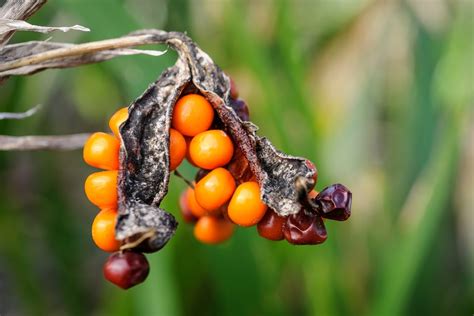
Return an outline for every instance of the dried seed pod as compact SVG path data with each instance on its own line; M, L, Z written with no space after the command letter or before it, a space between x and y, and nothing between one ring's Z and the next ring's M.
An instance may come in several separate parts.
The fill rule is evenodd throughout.
M152 252L161 249L176 231L177 223L174 217L159 207L167 191L169 179L169 132L174 105L180 96L189 93L197 93L202 95L210 102L217 114L216 119L233 141L236 146L233 159L227 167L238 182L253 180L257 181L260 188L262 201L279 215L284 216L298 213L302 208L310 188L314 185L316 169L307 164L306 159L287 155L275 149L267 138L256 136L257 127L249 121L244 121L246 113L244 105L235 103L231 96L231 81L214 62L185 35L177 32L149 31L157 42L165 43L178 52L179 57L175 64L163 72L157 81L151 84L143 94L129 106L129 117L120 127L121 142L118 193L119 197L118 218L116 229L116 238L122 242L122 249L135 248L144 252Z

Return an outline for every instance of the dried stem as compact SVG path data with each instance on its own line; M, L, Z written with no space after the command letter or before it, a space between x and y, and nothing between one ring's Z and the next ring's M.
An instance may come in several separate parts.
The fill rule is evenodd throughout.
M25 112L17 113L4 112L0 112L0 120L9 119L22 119L27 118L35 114L41 107L39 104Z
M71 47L60 48L21 58L0 64L0 72L31 65L38 64L45 61L67 57L84 55L95 52L115 49L132 47L142 45L156 43L156 41L153 41L154 37L150 35L139 35L135 36L129 36L118 38L75 45L71 45Z
M87 133L77 134L55 136L10 136L0 135L0 151L8 151L39 150L72 150L82 148L86 140L91 135Z

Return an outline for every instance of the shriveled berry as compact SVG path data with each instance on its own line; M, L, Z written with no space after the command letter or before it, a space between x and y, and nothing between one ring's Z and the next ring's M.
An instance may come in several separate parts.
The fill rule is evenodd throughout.
M320 207L322 217L335 220L341 221L345 221L350 217L351 213L352 194L344 185L340 184L334 184L324 189L316 196L315 201Z
M205 169L213 169L224 166L229 163L232 158L234 151L234 146L229 136L223 130L208 130L197 135L191 140L189 152L191 159L198 167Z
M280 216L271 209L268 209L265 214L263 218L258 222L257 227L258 232L260 236L270 240L277 241L284 239L283 227L287 219L288 218Z
M234 229L234 225L230 222L222 218L217 217L208 215L199 218L194 228L194 234L196 239L203 243L208 244L215 244L223 242L230 238L232 236Z
M170 171L174 170L179 166L186 155L186 146L187 148L186 142L182 134L177 131L177 130L171 128L170 131Z
M100 132L91 135L84 145L83 154L84 161L91 166L107 170L117 170L119 166L119 152L120 144L117 138L112 135Z
M214 111L212 106L203 96L196 94L190 94L180 98L177 102L173 110L172 123L172 127L181 133L186 136L194 136L209 129L214 119Z
M118 172L115 170L111 171L104 171L93 173L89 175L85 182L85 192L90 202L94 204L100 208L117 208L118 195L117 190L117 182Z
M109 121L109 126L111 130L118 139L120 139L119 130L120 126L123 122L127 120L128 116L128 109L129 108L125 107L119 110L113 114Z
M319 215L307 214L302 210L299 213L288 216L287 220L284 226L283 231L286 240L290 243L298 245L315 244L319 244L323 242L327 239L327 233L322 219Z
M211 171L198 182L195 187L195 197L198 204L208 211L212 211L216 210L227 202L232 196L235 190L235 181L229 171L223 168L218 168Z
M179 202L181 213L182 216L185 222L192 223L197 221L197 217L193 215L193 214L190 207L189 198L189 189L191 190L193 189L189 188L182 192L180 196Z
M239 118L244 121L248 121L249 119L249 111L247 103L244 100L238 99L231 102L231 106L234 110Z
M93 240L98 247L103 250L107 252L112 252L117 251L120 247L120 242L115 239L115 227L117 219L117 211L114 209L102 209L96 216L93 222L92 227L92 236Z
M260 189L257 182L250 181L242 183L238 186L234 193L227 209L229 218L235 223L242 226L251 226L257 224L265 214L267 207L260 199Z
M111 255L107 260L103 268L103 273L106 279L116 285L123 289L127 289L143 282L147 277L149 273L149 264L145 256L141 253L127 251L122 253L118 252Z

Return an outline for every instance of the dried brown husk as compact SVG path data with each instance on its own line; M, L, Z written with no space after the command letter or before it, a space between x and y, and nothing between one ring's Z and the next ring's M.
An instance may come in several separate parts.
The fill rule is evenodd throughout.
M169 132L174 104L182 94L192 92L200 93L207 98L214 108L221 123L234 142L236 150L233 160L228 167L238 182L254 179L260 184L262 201L280 215L285 216L299 212L304 207L301 203L302 196L306 198L307 191L314 183L313 177L315 170L308 167L304 158L293 157L280 152L274 148L268 139L256 135L257 127L250 122L241 120L231 107L230 88L230 79L188 36L177 32L158 32L157 35L167 44L178 52L179 56L175 64L163 72L157 81L150 85L142 95L129 106L129 117L120 128L122 143L120 157L119 186L119 216L116 228L116 237L123 242L122 248L136 248L142 251L151 252L161 249L172 236L177 228L177 221L172 215L160 208L160 204L167 193L170 175L169 168Z

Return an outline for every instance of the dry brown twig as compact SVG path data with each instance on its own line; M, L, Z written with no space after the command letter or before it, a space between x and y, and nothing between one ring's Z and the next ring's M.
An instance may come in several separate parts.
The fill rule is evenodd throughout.
M40 32L49 32L57 30L64 31L75 30L88 31L88 29L81 26L63 27L45 27L29 24L22 21L26 19L39 10L46 0L26 0L22 1L8 0L0 9L0 84L7 80L11 75L29 75L44 70L54 68L67 68L105 61L118 56L140 54L159 56L167 51L131 49L133 47L162 42L162 32L157 30L143 30L131 33L123 37L81 44L58 43L42 41L34 41L23 43L7 45L8 41L16 30L26 30ZM56 149L68 150L81 148L89 134L75 134L71 135L51 136L6 136L0 135L0 150L33 150ZM24 113L0 113L0 119L22 119L32 115L38 111L33 109Z

